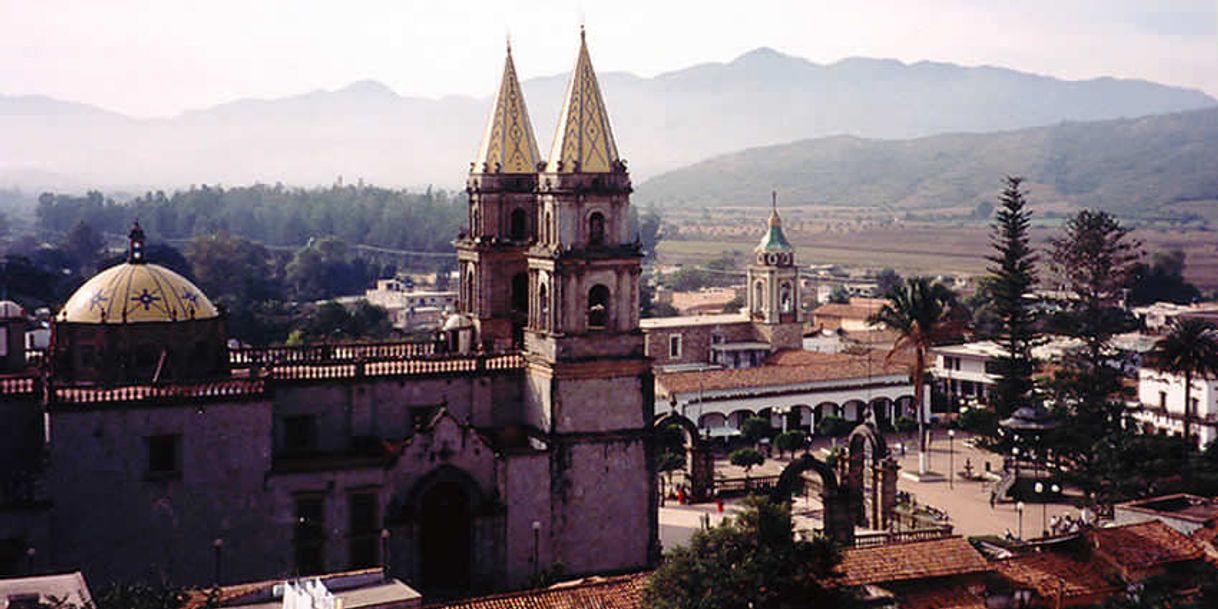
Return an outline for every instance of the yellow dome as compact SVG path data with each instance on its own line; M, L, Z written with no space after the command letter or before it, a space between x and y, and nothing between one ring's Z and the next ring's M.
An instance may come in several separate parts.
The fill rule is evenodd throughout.
M76 291L55 318L61 322L95 324L111 324L178 321L215 318L220 314L207 297L192 283L177 273L155 264L135 263L123 263L96 274Z

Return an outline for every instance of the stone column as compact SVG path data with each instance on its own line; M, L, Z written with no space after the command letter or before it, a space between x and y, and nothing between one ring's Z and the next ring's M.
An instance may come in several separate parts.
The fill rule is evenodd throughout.
M880 521L882 528L889 529L893 524L893 516L895 512L897 489L898 472L900 468L895 459L890 457L885 459L881 465Z

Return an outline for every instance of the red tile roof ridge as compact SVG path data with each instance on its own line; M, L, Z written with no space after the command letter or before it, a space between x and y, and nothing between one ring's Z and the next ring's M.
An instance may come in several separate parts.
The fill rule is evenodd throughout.
M835 567L839 575L830 585L849 587L876 583L917 580L992 571L993 567L968 541L959 535L931 540L919 540L862 548L851 548L841 551L842 561Z
M458 600L425 604L421 609L567 609L571 607L582 609L637 609L640 605L642 589L651 570L626 574L602 576L591 576L557 583L548 587L520 590ZM588 605L573 605L564 602L560 604L542 604L540 597L551 597L603 588L614 588L620 586L622 593L608 604ZM524 603L512 603L513 600L520 600ZM634 598L625 598L631 594Z
M1204 553L1200 545L1192 539L1158 520L1091 529L1088 536L1094 547L1125 568L1140 569L1201 558Z

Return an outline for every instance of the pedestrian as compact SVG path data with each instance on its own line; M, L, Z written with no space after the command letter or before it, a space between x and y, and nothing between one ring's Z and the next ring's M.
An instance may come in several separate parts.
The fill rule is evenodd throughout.
M991 510L995 510L996 500L996 491L991 489L989 499L989 503Z

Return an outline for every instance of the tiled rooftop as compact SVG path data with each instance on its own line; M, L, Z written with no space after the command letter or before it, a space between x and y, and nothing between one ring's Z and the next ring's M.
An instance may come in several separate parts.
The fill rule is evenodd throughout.
M901 609L987 609L983 591L979 594L968 585L933 585L919 586L903 591L899 595Z
M1173 563L1196 559L1202 556L1202 549L1192 540L1158 520L1115 527L1094 529L1086 534L1095 547L1122 567L1135 570L1152 568Z
M876 313L882 308L882 304L856 304L828 303L821 306L812 311L812 315L816 318L827 317L835 317L839 318L864 320Z
M456 602L427 605L425 609L640 609L642 593L649 572L619 576L588 578L554 585L549 588L525 591L468 599Z
M691 372L661 373L657 375L660 385L670 393L682 393L698 391L758 387L769 387L908 374L907 358L897 356L886 362L886 353L882 351L871 351L866 355L854 355L843 353L824 353L798 350L778 351L769 358L763 366L745 369L727 369Z
M1064 599L1103 595L1123 589L1113 574L1105 573L1097 561L1081 561L1063 554L1048 552L1037 554L1031 554L994 562L994 566L998 572L1017 586L1033 589L1041 598L1055 598L1060 594Z
M832 584L836 586L854 586L915 580L985 572L993 570L991 566L977 550L963 537L950 537L935 540L842 550L842 562L835 569L840 575Z

